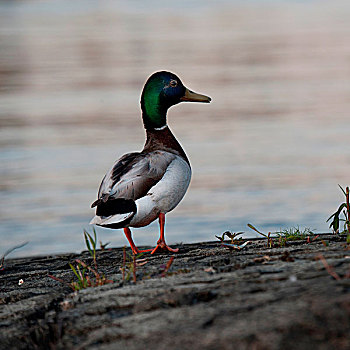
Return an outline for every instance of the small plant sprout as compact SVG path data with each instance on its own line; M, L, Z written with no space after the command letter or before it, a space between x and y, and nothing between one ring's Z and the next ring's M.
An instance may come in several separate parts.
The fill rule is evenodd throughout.
M286 229L284 229L275 233L278 235L279 239L280 246L285 246L287 241L302 240L306 239L307 243L311 243L315 241L319 236L320 235L314 236L314 231L309 228L301 229L297 226L292 228Z
M271 248L274 247L276 242L272 238L277 238L280 248L281 247L285 246L288 241L298 240L302 240L306 239L308 243L312 243L319 237L314 235L314 232L310 228L300 229L299 226L287 229L281 230L282 231L272 233L270 232L267 234L261 232L252 225L248 223L248 226L256 232L261 235L267 239L267 247ZM310 236L314 236L312 239L310 239Z
M140 259L143 254L144 253L140 253L136 255L135 255L126 251L126 247L124 245L123 250L123 265L119 268L122 272L122 278L123 282L131 280L130 279L132 275L133 279L133 280L135 284L137 280L136 276L137 268L141 267L146 264L147 264L147 260L145 259Z
M337 272L335 272L332 266L330 266L322 254L318 254L320 255L316 256L316 260L317 260L321 261L326 270L329 274L330 275L336 280L338 280L338 281L342 279L342 277L339 276ZM348 279L349 277L350 279L350 269L345 276L343 278Z
M76 271L71 263L70 266L73 271L77 277L78 279L78 283L76 282L72 282L72 283L75 288L75 290L79 290L83 288L101 286L109 283L113 283L113 281L106 278L104 274L101 274L86 264L82 261L78 259L76 259L77 267ZM90 279L89 275L85 273L87 270L93 273L94 277L93 279Z
M170 257L170 258L161 274L162 277L165 277L167 275L168 271L170 268L173 262L174 258L174 256Z
M279 235L282 235L286 237L289 240L297 240L304 239L308 236L310 235L313 236L314 234L313 230L309 229L311 228L300 229L299 226L297 226L292 228L286 229L284 229L278 232L275 232Z
M75 268L70 262L69 266L76 276L78 280L78 282L76 282L72 281L71 285L73 286L73 290L80 290L88 287L90 280L88 276L86 274L86 267L83 266L80 262L81 261L76 260L77 264Z
M77 279L77 281L72 281L70 284L61 279L55 276L49 275L49 277L64 284L65 284L75 291L78 291L82 289L99 286L110 283L113 283L113 281L106 278L105 275L98 272L96 256L96 249L97 235L95 229L93 230L94 238L84 229L84 236L86 245L88 250L94 261L95 269L92 268L88 265L82 261L78 259L75 260L76 264L75 267L73 264L69 264L70 267ZM93 277L90 277L89 273L93 275Z
M100 249L103 251L106 250L107 245L111 244L109 243L111 242L108 242L104 244L103 245L102 241L99 241L100 245ZM107 249L110 250L111 250L111 248Z
M238 244L242 242L242 237L240 237L244 232L233 233L229 231L227 231L223 233L221 237L215 235L215 237L221 241L221 245L232 250L241 250L251 242L248 241L242 244ZM225 240L225 236L227 236L231 241L230 243L226 243Z
M94 227L93 229L94 239L84 228L84 235L86 246L89 252L93 259L96 270L97 268L96 255L96 251L97 235Z
M350 234L350 210L349 191L349 187L346 187L345 191L340 185L339 185L338 185L343 193L345 197L345 202L340 205L337 211L328 218L327 222L331 220L333 218L332 222L331 222L329 227L332 228L334 233L339 233L340 227L340 221L344 221L344 225L343 232L346 233ZM341 214L343 214L344 218L340 218Z
M232 244L237 244L239 240L242 240L242 237L239 237L245 232L241 232L233 233L229 231L225 231L222 235L221 237L216 235L214 236L222 242L224 242L225 236L226 236L230 239Z
M311 240L310 236L307 236L307 243L311 243L315 241L316 241L319 236L320 235L318 235L314 236ZM324 242L323 240L322 243Z
M26 245L28 244L28 242L24 242L24 243L18 245L10 248L4 253L0 259L0 271L4 270L5 260L6 256L8 255L15 250L21 248Z
M93 287L101 286L106 284L113 283L113 281L106 278L104 274L101 274L86 264L82 261L76 258L75 262L77 263L75 267L73 264L69 264L70 267L77 279L77 281L72 281L70 284L61 279L51 275L48 276L53 279L69 286L73 291L77 291L88 288ZM90 278L88 271L92 272L94 276L93 278Z
M272 237L271 238L271 233L270 231L267 235L263 233L258 230L251 224L247 224L248 227L252 229L259 234L266 238L267 238L267 246L270 248L274 247L274 243Z

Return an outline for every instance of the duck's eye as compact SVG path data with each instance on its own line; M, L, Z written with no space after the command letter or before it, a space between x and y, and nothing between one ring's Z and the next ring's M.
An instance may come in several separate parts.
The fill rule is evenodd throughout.
M176 87L178 83L177 82L176 80L171 80L169 84L171 87Z

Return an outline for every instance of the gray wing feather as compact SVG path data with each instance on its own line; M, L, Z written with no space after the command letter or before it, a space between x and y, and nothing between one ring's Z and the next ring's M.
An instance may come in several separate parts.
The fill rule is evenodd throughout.
M135 200L146 195L151 188L163 177L169 165L176 157L174 154L163 151L155 151L148 153L129 153L120 158L107 173L102 182L99 191L98 197L101 198L107 195L108 197L132 199Z

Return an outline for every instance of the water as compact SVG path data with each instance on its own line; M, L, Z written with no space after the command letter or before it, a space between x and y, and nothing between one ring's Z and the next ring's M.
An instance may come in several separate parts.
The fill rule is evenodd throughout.
M93 215L90 205L95 199L99 183L112 162L124 153L142 149L144 137L139 108L140 93L145 80L154 71L166 69L177 73L189 88L213 97L210 105L182 104L169 110L169 124L189 156L193 169L193 178L189 191L178 207L167 216L166 236L169 243L209 240L226 230L251 232L245 224L251 223L262 230L276 230L297 225L321 231L328 231L326 220L343 199L337 184L349 185L350 175L350 97L350 3L346 1L319 2L275 1L257 2L219 1L182 1L166 5L159 1L143 2L42 1L36 2L1 2L0 7L0 182L1 200L0 252L27 240L29 244L11 255L16 256L80 250L84 248L82 233ZM135 243L154 245L158 237L157 223L134 231ZM127 242L120 231L98 229L100 239L119 247Z

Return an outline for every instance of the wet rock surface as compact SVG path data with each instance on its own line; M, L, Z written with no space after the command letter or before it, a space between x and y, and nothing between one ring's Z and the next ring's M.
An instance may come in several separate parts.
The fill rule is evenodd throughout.
M349 349L350 291L350 251L345 236L330 235L321 237L309 244L305 240L288 242L284 247L268 248L266 240L254 240L243 251L231 251L214 242L180 245L180 249L167 273L162 278L162 272L172 255L160 253L154 256L144 255L148 262L137 270L137 283L122 280L123 249L97 251L98 270L115 283L74 292L66 285L50 278L49 273L70 283L75 277L69 265L77 258L93 266L92 260L88 252L7 260L4 270L0 272L0 349L187 349ZM319 259L320 254L336 273L333 277Z

